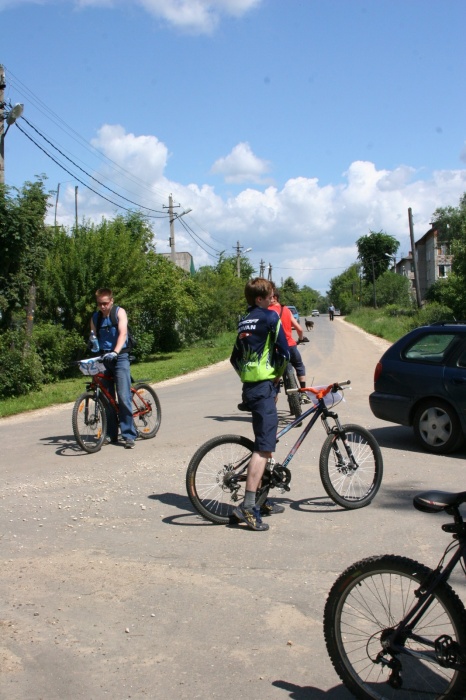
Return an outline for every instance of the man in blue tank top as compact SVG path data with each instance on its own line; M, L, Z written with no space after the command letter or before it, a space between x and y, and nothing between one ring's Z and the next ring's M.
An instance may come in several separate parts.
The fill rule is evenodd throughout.
M115 384L118 397L120 428L121 435L128 450L134 448L137 432L133 422L132 409L130 365L127 344L127 327L128 323L126 311L121 307L117 307L116 323L113 322L111 312L114 303L112 290L108 288L101 288L96 291L96 298L101 316L99 318L99 312L94 313L91 319L91 329L97 336L99 343L99 348L109 375L111 379L107 384L107 388L114 397L115 393ZM106 408L107 418L107 434L105 443L118 443L118 422L114 411L110 408Z

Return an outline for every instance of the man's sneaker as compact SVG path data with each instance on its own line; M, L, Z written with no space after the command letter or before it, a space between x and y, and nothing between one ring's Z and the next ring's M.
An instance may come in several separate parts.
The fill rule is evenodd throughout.
M260 512L262 516L270 516L270 515L283 513L285 511L285 507L277 504L268 499L264 503L260 508Z
M111 437L107 435L104 440L103 445L113 444L117 444L118 443L118 439L116 438L111 438Z
M237 405L238 410L248 412L252 411L251 410L247 403L242 402L241 403Z
M133 449L135 446L135 441L130 439L127 439L125 443L125 449Z
M245 509L243 505L240 505L233 510L233 513L238 520L246 523L247 527L255 531L265 531L269 529L268 524L262 522L260 510L256 505L251 509Z

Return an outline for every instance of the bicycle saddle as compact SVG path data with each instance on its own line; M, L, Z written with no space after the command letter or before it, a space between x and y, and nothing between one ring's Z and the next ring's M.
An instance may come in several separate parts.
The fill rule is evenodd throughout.
M466 502L466 491L457 493L453 493L438 491L427 491L416 495L413 499L413 506L420 511L428 513L435 513L443 511L452 506L458 506L465 502Z

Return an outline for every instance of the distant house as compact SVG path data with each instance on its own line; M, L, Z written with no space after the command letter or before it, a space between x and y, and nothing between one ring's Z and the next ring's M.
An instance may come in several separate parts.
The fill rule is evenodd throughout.
M420 293L421 299L424 300L428 289L440 278L444 278L448 276L451 271L453 257L450 253L450 243L443 241L439 238L439 233L436 228L431 228L415 244L415 251L417 262Z
M407 277L410 281L410 291L415 299L415 282L414 263L413 258L411 250L407 256L403 257L396 263L395 268L395 272L400 275Z
M194 264L192 256L189 252L176 252L175 255L176 265L183 269L192 275L194 275L195 271ZM172 259L172 253L162 253L162 255L168 259Z

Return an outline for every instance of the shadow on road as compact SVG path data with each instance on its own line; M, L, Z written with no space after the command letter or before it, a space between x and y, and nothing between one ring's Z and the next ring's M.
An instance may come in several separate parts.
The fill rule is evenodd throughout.
M272 682L273 686L289 692L289 697L293 700L350 700L354 697L341 685L337 686L327 691L324 691L311 686L301 686L282 680L277 680Z
M55 451L58 456L68 457L79 456L83 456L87 454L77 444L74 436L49 436L41 438L40 442L47 446L57 447Z
M370 431L376 439L381 448L388 448L395 449L407 452L413 452L429 456L431 453L421 448L416 441L413 432L412 428L404 426L391 426L379 428L374 428ZM463 448L458 452L447 455L450 458L464 459L466 454L465 449Z

